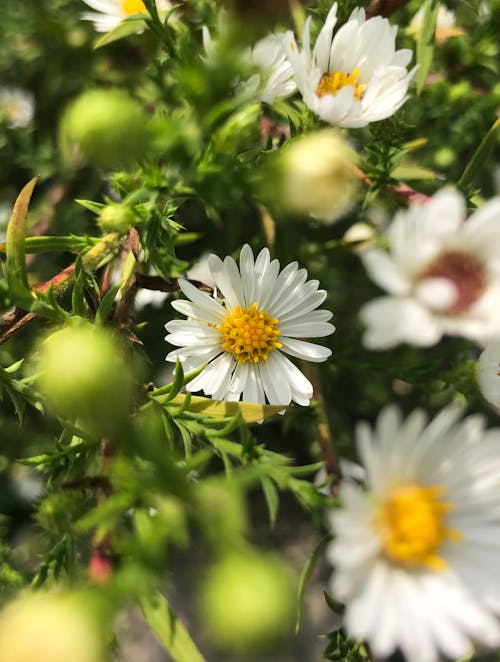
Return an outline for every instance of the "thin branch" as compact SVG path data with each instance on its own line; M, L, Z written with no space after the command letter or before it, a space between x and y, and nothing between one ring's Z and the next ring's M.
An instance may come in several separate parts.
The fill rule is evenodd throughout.
M408 4L409 0L373 0L366 9L366 17L369 18L379 15L386 18L405 5Z

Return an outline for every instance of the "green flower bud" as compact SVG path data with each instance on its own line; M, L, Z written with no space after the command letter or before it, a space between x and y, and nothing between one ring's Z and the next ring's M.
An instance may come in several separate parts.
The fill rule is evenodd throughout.
M201 590L201 607L203 620L207 633L218 647L238 651L263 649L279 637L291 632L295 602L294 591L289 572L277 558L269 555L258 555L251 552L240 555L232 554L227 556L210 569Z
M128 232L135 222L135 216L132 210L125 205L119 204L111 204L104 207L100 213L98 219L98 223L100 227L105 233L112 232L117 232L121 234Z
M142 106L124 91L118 90L93 89L86 91L70 103L64 113L60 126L60 147L64 158L71 162L87 161L99 167L110 170L122 168L145 155L148 149L149 138L148 119Z
M103 646L96 616L92 611L91 605L80 596L64 594L48 594L38 593L24 595L6 606L0 613L0 649L2 662L104 662Z
M41 392L50 408L58 415L64 418L81 420L95 434L110 434L125 417L128 413L132 386L132 377L129 367L125 362L120 346L111 332L106 329L95 327L87 323L65 327L53 333L43 341L40 347L38 365L40 372L38 383Z

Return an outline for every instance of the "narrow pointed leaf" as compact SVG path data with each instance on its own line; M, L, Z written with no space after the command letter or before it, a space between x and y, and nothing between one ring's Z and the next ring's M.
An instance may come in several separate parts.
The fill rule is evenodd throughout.
M250 423L254 423L269 419L285 409L285 406L266 405L262 405L254 403L242 402L219 401L198 396L191 396L190 402L186 408L189 411L202 414L208 417L233 417L239 413L245 422ZM188 394L179 394L169 402L169 405L183 405Z
M416 74L417 95L420 95L431 67L434 53L435 41L435 31L438 11L440 4L439 0L426 0L424 4L424 12L422 25L417 42L416 55L417 63L419 67Z
M94 49L98 49L106 45L129 36L143 30L147 24L143 17L138 15L129 17L121 21L116 27L99 38L94 45Z
M143 598L141 602L141 607L145 618L151 629L170 656L173 662L205 662L205 660L196 646L184 625L178 618L163 595L158 593L150 598Z
M22 308L30 309L34 299L29 289L25 260L25 241L28 209L31 196L39 178L35 177L24 187L17 198L7 230L6 245L6 278L13 301Z

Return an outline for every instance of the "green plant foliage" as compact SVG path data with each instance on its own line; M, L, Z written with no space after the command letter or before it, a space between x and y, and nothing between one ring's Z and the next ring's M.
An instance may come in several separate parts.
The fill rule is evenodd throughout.
M2 7L0 83L0 607L26 593L84 595L84 607L106 625L96 635L110 662L117 658L124 638L116 624L123 613L138 606L148 627L174 662L266 662L286 654L295 662L373 660L368 644L352 640L340 625L344 608L328 596L319 617L309 605L309 596L321 596L328 583L328 513L341 505L339 486L359 460L353 433L359 420L372 421L390 400L405 413L420 407L432 413L454 402L494 422L497 416L477 387L477 359L483 347L467 338L447 336L430 348L405 344L375 352L365 347L359 309L380 294L359 258L365 247L388 247L387 227L395 214L449 186L461 190L470 212L498 194L499 60L495 18L499 2L374 2L339 1L335 35L358 7L376 15L384 4L398 30L397 47L410 49L418 68L404 104L393 115L359 128L329 129L298 91L271 100L262 95L269 61L260 69L255 55L260 38L294 29L298 44L309 25L313 44L331 7L331 0L275 2L188 0L170 5L144 0L145 13L130 15L103 33L81 16L91 8L82 0L6 0ZM173 302L186 299L181 279L230 308L232 296L208 273L207 254L237 258L246 243L256 256L265 245L284 269L295 260L326 293L325 309L333 311L336 332L317 341L334 352L325 362L291 359L315 390L309 406L218 400L188 389L207 366L166 362L165 324L196 319L197 307ZM327 134L354 159L313 153L302 164L319 201L350 197L333 219L287 206L280 167L290 142ZM453 9L458 33L439 40L439 9ZM208 577L212 577L204 615L197 608ZM425 9L419 30L410 25L420 6ZM198 337L194 349L201 357L206 336ZM204 330L216 334L221 322L211 321ZM216 569L230 567L219 587ZM254 563L254 578L245 575L245 562ZM347 177L331 175L350 162ZM251 653L263 631L264 646ZM474 660L500 659L478 653Z

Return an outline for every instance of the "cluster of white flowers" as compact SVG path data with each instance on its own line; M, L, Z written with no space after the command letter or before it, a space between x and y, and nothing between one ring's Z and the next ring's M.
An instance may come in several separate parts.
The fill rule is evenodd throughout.
M395 41L397 28L381 17L374 17L367 20L363 9L355 9L348 21L332 36L337 20L337 3L333 3L312 51L310 47L310 16L304 28L302 52L298 48L293 32L269 34L246 53L250 61L261 72L251 77L246 83L264 102L272 104L276 98L290 95L298 88L306 105L324 121L343 127L362 127L371 122L387 118L402 106L406 99L408 87L417 67L408 72L407 68L413 53L407 49L396 50ZM142 0L82 0L98 12L84 12L83 18L94 22L96 30L105 32L111 30L126 17L146 12ZM216 50L212 38L206 25L203 30L204 49L209 59ZM167 0L156 0L159 9L167 9L172 5Z
M460 420L461 409L449 405L430 422L419 409L404 420L396 407L387 406L379 416L373 430L364 422L357 428L357 446L364 470L357 466L356 482L348 475L339 489L340 507L328 516L334 539L327 552L334 569L330 587L334 597L345 604L345 627L350 635L367 641L375 658L384 658L399 649L409 662L437 662L441 655L456 659L473 654L475 646L500 646L500 635L500 429L487 431L480 415ZM368 349L385 350L404 342L421 347L436 345L445 334L460 335L485 346L478 363L478 384L486 399L500 412L500 196L488 202L468 218L464 197L454 190L444 189L426 201L399 212L387 228L384 249L376 245L372 235L359 252L368 274L388 294L365 304L359 314L365 328L363 343ZM187 318L168 321L166 341L177 347L166 356L169 362L180 361L186 372L202 369L186 388L216 399L286 406L292 402L307 406L313 396L313 385L286 355L304 361L323 362L331 355L330 349L303 339L327 337L335 331L329 310L319 309L328 295L295 261L282 269L266 247L255 256L247 244L240 252L239 267L232 257L208 256L203 280L214 286L213 296L199 290L188 280L178 280L185 299L172 301L173 308ZM310 16L305 22L300 49L292 32L270 34L246 51L245 57L259 72L241 84L267 104L298 91L307 107L322 121L345 128L358 128L389 117L404 104L416 67L409 69L412 51L396 48L397 27L379 16L367 19L363 8L355 9L346 23L337 30L337 6L334 2L312 46ZM305 155L300 140L288 146L285 174L290 208L332 221L349 208L353 183L350 152L339 136L330 131L309 135ZM111 30L125 17L145 12L142 0L83 0L97 12L84 14L100 32ZM461 33L449 11L440 8L438 41ZM216 58L216 43L205 26L203 30L204 60ZM409 30L415 34L421 27L422 12L417 12ZM332 188L332 180L341 180L342 196ZM170 7L168 0L157 0L159 10Z

